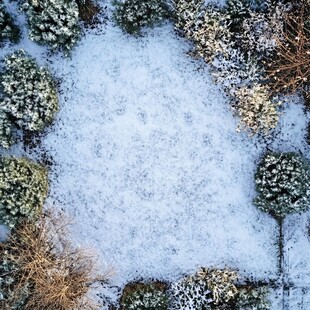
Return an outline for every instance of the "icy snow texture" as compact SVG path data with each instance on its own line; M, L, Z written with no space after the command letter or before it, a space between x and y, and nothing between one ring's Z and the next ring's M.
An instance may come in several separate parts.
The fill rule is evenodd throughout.
M253 175L262 148L254 146L255 141L235 132L237 121L233 116L224 97L211 80L207 66L184 55L189 48L186 42L177 38L170 25L153 31L143 38L136 39L123 35L119 29L108 27L104 35L88 34L75 51L71 60L64 59L53 62L52 66L63 79L61 86L63 92L58 122L44 141L44 146L51 154L56 163L51 174L51 197L57 207L62 207L76 220L74 237L81 245L90 244L101 254L100 258L114 265L122 283L136 277L175 278L184 272L193 271L199 266L229 266L240 269L256 277L275 276L276 260L276 226L273 220L260 212L251 204L254 196Z

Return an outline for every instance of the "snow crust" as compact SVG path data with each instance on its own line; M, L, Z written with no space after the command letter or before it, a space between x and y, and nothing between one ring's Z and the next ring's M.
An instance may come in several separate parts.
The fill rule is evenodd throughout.
M116 28L108 26L105 34L88 34L75 50L71 60L61 59L52 62L52 67L62 79L61 109L55 125L44 141L44 147L52 156L56 164L51 171L51 199L57 208L62 207L75 219L74 240L82 245L88 244L97 249L101 259L114 266L122 284L137 277L173 279L200 266L222 266L227 265L259 278L276 276L276 228L275 221L257 210L251 203L254 196L253 176L258 158L263 150L253 139L235 132L236 124L225 98L218 87L213 84L206 65L190 58L185 54L189 47L188 43L176 37L171 26L167 25L150 32L143 38L137 39L126 36Z

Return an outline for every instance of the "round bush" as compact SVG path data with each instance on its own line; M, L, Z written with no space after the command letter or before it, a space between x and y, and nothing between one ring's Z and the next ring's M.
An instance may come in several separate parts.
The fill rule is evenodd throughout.
M35 220L40 215L48 190L48 180L47 171L44 167L39 165L24 158L2 157L0 159L0 219L1 223L13 227L20 223L24 218Z
M55 114L58 110L58 99L55 84L50 74L47 69L38 67L34 59L30 58L23 50L19 51L9 55L5 58L5 71L0 78L0 84L3 89L3 94L0 98L0 109L12 118L19 127L29 131L39 131L43 130L45 126L52 122Z
M124 1L115 1L114 3L116 7L114 14L114 19L117 24L126 32L130 34L139 34L142 27L151 27L160 22L164 20L167 15L167 10L165 4L163 0L128 0Z
M27 13L29 28L29 36L31 40L39 43L48 45L52 50L52 51L61 50L68 54L73 47L77 42L80 36L79 17L78 5L76 1L64 0L24 0L23 8Z
M258 195L254 201L254 204L260 209L276 217L283 217L287 214L304 211L309 208L310 200L310 176L309 163L300 155L293 153L267 153L259 165L255 177L256 188Z
M159 282L150 283L146 284L142 283L132 283L127 285L124 290L121 300L121 309L126 310L164 310L168 309L168 301L167 297L165 293L166 289L166 284Z

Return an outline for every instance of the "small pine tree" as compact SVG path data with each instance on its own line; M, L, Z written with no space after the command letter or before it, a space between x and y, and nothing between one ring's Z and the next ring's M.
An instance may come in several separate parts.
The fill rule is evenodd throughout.
M42 131L46 125L53 121L55 114L58 110L58 99L55 84L48 70L43 68L38 67L34 59L30 58L23 50L19 51L9 55L5 58L5 70L0 79L0 84L3 89L2 99L0 96L0 110L9 115L11 119L20 127L29 131ZM7 125L7 130L10 135L10 129L8 118L2 126ZM2 145L5 146L5 138Z
M267 153L259 165L256 172L255 177L256 188L258 195L254 201L254 204L260 209L278 218L283 218L285 215L296 212L300 212L308 210L310 205L310 169L309 162L300 155L293 153Z
M10 227L14 227L21 222L24 218L31 220L37 219L40 214L47 195L48 187L48 180L47 171L44 167L24 158L2 157L0 159L0 219L2 224L6 224Z

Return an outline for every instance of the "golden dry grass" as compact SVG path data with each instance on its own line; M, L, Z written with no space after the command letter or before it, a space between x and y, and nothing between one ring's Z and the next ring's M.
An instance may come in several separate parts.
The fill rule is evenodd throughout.
M26 300L22 308L26 310L43 310L97 309L96 305L90 300L87 297L90 285L98 280L94 275L94 264L92 255L80 250L74 249L66 239L64 234L67 223L60 222L59 218L51 220L45 217L40 220L38 224L25 222L17 228L6 243L0 245L0 254L1 260L6 259L9 265L14 267L5 275L13 278L14 282L5 287L5 292L12 292L11 294L7 294L6 298L0 302L0 309L11 309L22 300ZM1 272L0 268L0 277L4 276ZM57 225L55 230L55 221Z

